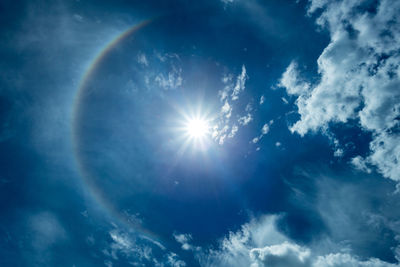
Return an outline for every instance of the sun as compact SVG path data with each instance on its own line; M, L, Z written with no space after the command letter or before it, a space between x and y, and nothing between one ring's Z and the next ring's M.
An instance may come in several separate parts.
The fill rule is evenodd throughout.
M208 133L209 135L209 129L210 127L207 121L208 120L197 118L192 118L187 121L185 128L186 133L192 138L197 139L204 138Z

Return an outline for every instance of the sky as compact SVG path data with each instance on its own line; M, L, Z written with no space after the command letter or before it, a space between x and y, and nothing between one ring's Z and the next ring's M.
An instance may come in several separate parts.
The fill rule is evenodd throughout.
M3 0L0 6L0 266L152 266L164 267L202 266L250 267L400 266L400 1L392 0L212 0L196 1L174 0L97 0L15 1Z

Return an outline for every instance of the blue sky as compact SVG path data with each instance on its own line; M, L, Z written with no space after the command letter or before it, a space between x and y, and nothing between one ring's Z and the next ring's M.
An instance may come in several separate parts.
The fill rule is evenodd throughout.
M393 0L369 1L356 0L264 1L253 0L159 1L1 1L0 6L0 89L0 266L9 266L361 266L397 266L400 259L400 216L399 212L400 150L399 118L400 114L400 2Z

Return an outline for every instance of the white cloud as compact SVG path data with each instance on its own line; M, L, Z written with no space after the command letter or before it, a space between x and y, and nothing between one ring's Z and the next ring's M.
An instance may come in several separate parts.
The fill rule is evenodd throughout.
M233 75L231 74L225 74L222 78L222 82L225 84L224 89L219 91L218 93L220 97L220 100L223 101L228 98L229 94L232 89L233 85L232 83Z
M233 3L235 1L233 0L220 0L225 4Z
M167 262L169 266L176 267L182 267L186 266L186 263L178 258L177 254L170 252L172 253L168 254L168 258Z
M112 265L115 262L125 261L135 266L142 266L146 265L157 266L185 266L184 262L180 260L178 255L168 250L160 243L144 235L138 235L133 232L123 230L116 227L108 233L112 241L106 247L102 249L102 253L106 258L106 262ZM181 241L188 241L190 237L185 235L179 236L177 234L177 239Z
M379 169L383 176L399 181L400 179L400 134L392 134L384 132L379 134L378 134L370 144L370 148L373 153L369 156L367 160L372 164L376 165Z
M346 253L338 253L334 254L330 254L318 257L312 266L319 267L317 266L330 267L390 267L399 266L396 264L391 264L380 260L375 258L372 258L365 261L360 260L359 258Z
M366 162L375 165L380 173L385 177L400 181L399 163L400 159L400 135L398 130L400 126L400 63L400 2L392 0L382 0L378 2L375 13L368 13L365 6L369 3L362 4L357 0L339 1L332 1L312 0L309 10L310 14L321 7L323 11L316 22L321 26L329 29L331 40L318 59L318 71L321 77L317 83L311 84L301 77L296 63L292 62L284 73L280 82L281 86L285 87L288 94L297 96L296 104L301 118L289 129L303 136L310 131L326 130L330 122L340 122L345 123L351 119L358 119L363 130L373 132L373 140L370 145L370 155L366 158Z
M340 148L337 148L334 152L334 156L337 157L342 157L344 153L344 150Z
M292 61L283 74L281 79L278 85L281 87L284 87L289 95L303 95L308 93L310 89L310 84L306 82L301 79L300 74L298 70L298 66L296 62Z
M245 108L246 113L247 112L251 112L253 110L253 106L251 102L247 104Z
M222 83L224 84L224 88L218 92L219 98L222 105L219 113L217 117L214 122L215 123L212 127L212 138L221 145L228 139L234 137L238 131L240 126L244 126L251 122L253 118L251 113L253 110L252 104L248 103L245 108L246 114L232 116L234 107L238 103L234 100L238 100L240 93L245 90L245 83L248 78L245 67L246 66L242 65L242 70L240 74L236 77L236 82L233 81L234 75L230 74L225 74L222 78Z
M269 129L269 124L264 124L261 130L262 134L264 135L268 133L270 128Z
M114 242L113 245L116 248L122 250L128 250L132 248L132 243L131 241L126 234L122 234L115 230L114 230L110 232L110 236Z
M264 135L268 134L270 130L270 126L275 122L272 120L271 120L267 123L265 123L261 129L261 134L257 137L253 138L252 141L254 144L261 140L262 139Z
M369 173L371 173L371 169L367 167L367 162L366 164L365 158L364 160L361 156L357 156L353 158L352 157L351 163L356 169Z
M182 245L183 246L181 246L183 250L189 250L193 247L188 243L192 240L192 236L189 234L173 234L174 237L176 241Z
M241 74L237 77L237 80L235 86L231 95L231 99L234 100L238 100L239 98L239 94L243 91L245 90L245 85L246 81L248 78L246 71L245 65L242 65L242 70Z
M274 266L278 267L295 266L301 267L302 266L310 266L310 249L302 247L296 244L290 243L286 241L276 245L268 246L261 248L255 248L250 250L250 258L256 262L251 265L254 266Z
M174 66L172 66L172 67L168 74L166 76L162 73L158 74L155 78L155 82L161 87L166 90L173 89L175 89L181 86L183 82L182 73L182 69Z
M221 241L219 249L206 251L205 253L200 255L199 259L201 266L250 266L258 261L254 258L253 258L250 253L252 249L278 244L287 241L286 237L277 231L275 225L277 216L265 216L259 220L255 220L243 225L239 231L235 232L230 232L228 236Z
M230 118L232 113L232 108L230 104L229 105L228 101L225 101L225 104L221 107L221 111L225 116L226 118Z
M236 134L238 130L239 129L237 125L233 125L231 129L231 131L229 135L228 136L229 138L233 138Z
M146 55L143 53L138 53L137 59L138 63L142 64L142 65L147 67L149 65Z
M239 123L240 124L244 126L250 123L253 119L251 114L249 112L248 114L242 117L240 117L238 121Z
M237 232L230 232L228 236L221 241L218 249L212 249L201 251L197 256L201 266L227 266L232 267L241 266L260 267L264 266L285 267L298 267L353 266L351 267L360 266L397 266L372 257L363 261L356 256L346 253L322 253L318 251L320 245L316 244L309 247L298 244L283 234L277 229L276 224L279 216L275 215L263 216L258 220L254 219L248 223L243 225Z
M261 106L265 101L265 97L263 94L260 98L259 103Z

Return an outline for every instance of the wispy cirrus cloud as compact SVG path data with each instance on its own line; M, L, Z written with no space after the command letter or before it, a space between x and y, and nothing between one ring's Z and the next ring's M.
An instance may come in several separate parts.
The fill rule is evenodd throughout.
M239 130L239 126L245 126L253 120L252 111L252 105L249 103L245 108L245 114L239 115L237 111L234 117L233 114L234 110L238 105L238 100L241 94L245 90L248 77L245 65L242 65L241 72L237 75L234 81L234 74L225 74L222 78L222 83L224 84L224 88L218 92L219 98L222 105L212 128L212 138L221 145L228 139L233 138Z

